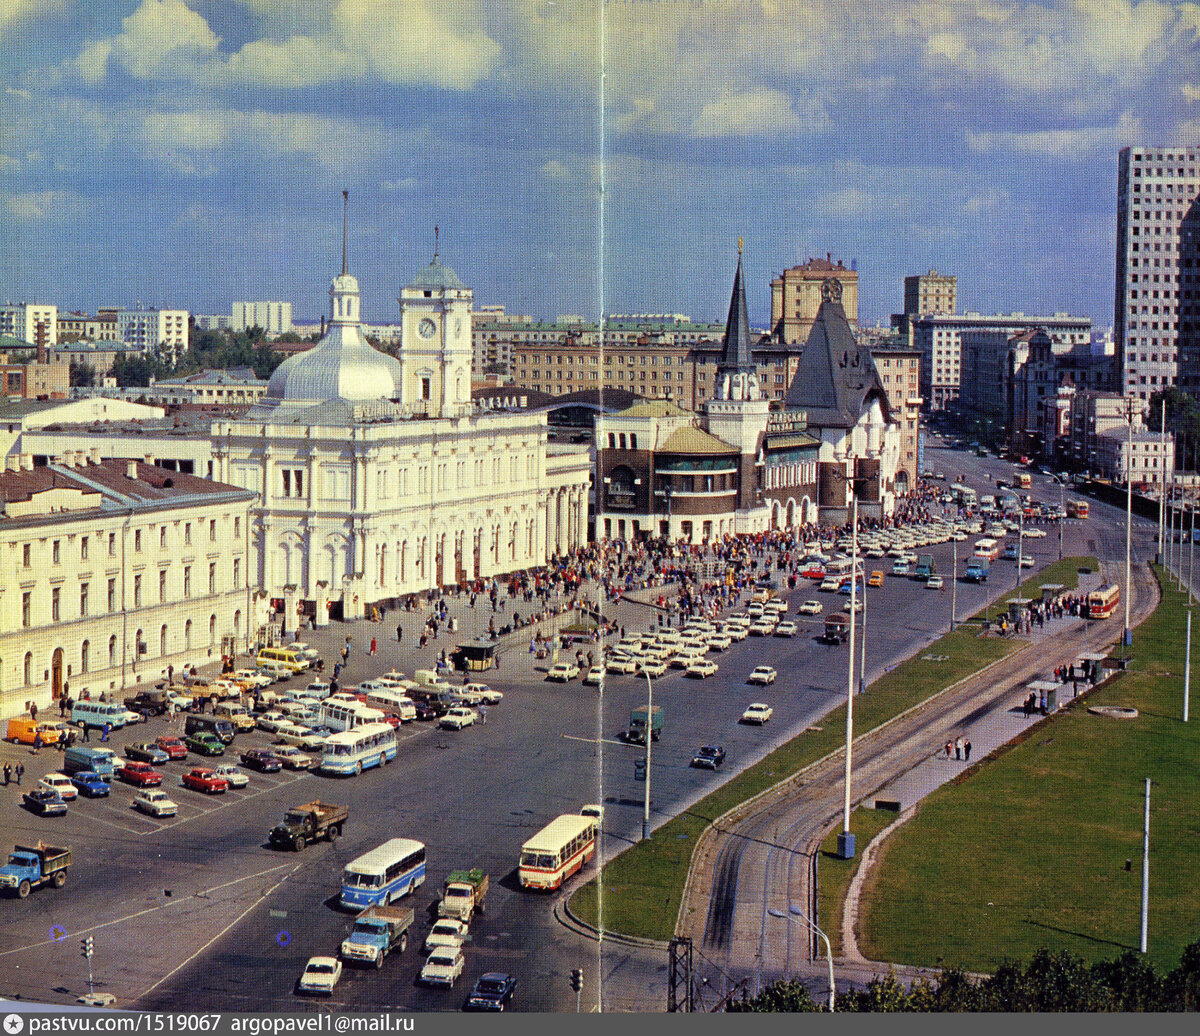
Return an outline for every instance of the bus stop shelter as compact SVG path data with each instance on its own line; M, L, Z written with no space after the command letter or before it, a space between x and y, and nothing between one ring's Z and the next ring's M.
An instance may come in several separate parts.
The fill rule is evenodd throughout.
M1043 604L1047 605L1064 590L1064 584L1041 584L1040 589Z

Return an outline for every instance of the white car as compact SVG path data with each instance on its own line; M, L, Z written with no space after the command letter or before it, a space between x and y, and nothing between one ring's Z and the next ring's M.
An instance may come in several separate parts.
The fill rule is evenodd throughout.
M235 764L230 763L216 764L213 768L216 775L223 778L229 782L230 786L235 788L244 787L249 784L249 776L239 769Z
M471 684L467 684L455 689L455 692L465 705L470 706L476 706L481 704L484 700L482 694L478 691L472 688Z
M798 609L798 614L809 615L817 615L821 614L823 610L823 606L821 602L814 600L807 600L800 605Z
M272 746L270 750L273 755L280 760L285 768L294 770L309 769L312 765L313 759L292 745L283 745L281 746Z
M776 626L775 620L764 617L750 626L749 632L751 635L766 636L772 635Z
M627 655L615 655L607 661L606 666L607 671L620 674L632 674L636 671L637 665L636 661Z
M942 589L944 586L944 581L942 575L935 574L928 577L926 581L926 589Z
M1031 568L1035 566L1035 561L1031 556L1023 555L1019 560L1019 566L1022 568Z
M726 622L723 627L722 634L729 637L731 641L740 641L745 640L748 635L748 626L738 622Z
M595 818L598 823L602 822L604 810L602 804L585 804L579 808L579 815Z
M502 700L504 696L502 692L492 689L487 685L474 682L470 682L463 686L462 691L469 691L479 696L479 700L490 705L497 704Z
M38 781L35 787L39 790L48 790L56 793L65 801L77 799L78 790L67 775L55 772L47 775Z
M326 740L324 736L307 727L290 722L281 724L275 732L276 737L287 744L303 749L316 749L321 747Z
M709 659L698 659L686 668L686 675L691 677L702 678L715 674L718 670L718 664Z
M267 676L254 669L240 669L233 674L235 679L243 681L255 688L264 688L269 687L273 680Z
M771 719L774 710L768 704L762 703L753 703L744 710L741 718L741 722L749 724L763 725Z
M653 678L659 678L666 674L668 667L667 663L657 658L644 658L638 665L637 673L640 675L647 675Z
M774 631L774 636L781 637L793 637L797 631L797 627L795 623L791 621L783 621L778 624Z
M440 947L460 948L468 934L468 925L460 920L449 918L439 918L433 925L424 943L424 948L427 953Z
M1040 528L1026 528L1023 534L1025 538L1034 538L1036 539L1045 538L1047 534L1045 530Z
M729 634L721 633L714 633L708 637L706 643L711 650L723 651L729 648L732 642L732 638Z
M555 664L549 669L546 679L561 682L567 682L581 675L579 666L572 662L561 662Z
M583 683L587 685L598 685L602 684L605 673L605 667L601 665L596 665L591 667L583 678Z
M686 670L692 665L706 660L701 652L684 650L675 655L670 662L671 667Z
M298 983L298 990L303 993L312 993L324 995L331 995L342 974L342 964L337 958L322 956L311 957Z
M420 971L419 980L425 984L451 987L463 971L465 961L461 947L441 947L433 951Z
M176 816L179 807L163 790L151 788L141 790L134 795L132 806L140 811L156 817Z
M450 709L439 719L439 728L460 730L467 726L474 725L477 717L474 710L463 706L458 706Z
M818 586L818 590L822 592L835 592L840 588L841 582L840 577L834 576L826 576Z
M747 679L747 683L752 683L766 685L774 683L777 677L777 670L771 666L757 666Z

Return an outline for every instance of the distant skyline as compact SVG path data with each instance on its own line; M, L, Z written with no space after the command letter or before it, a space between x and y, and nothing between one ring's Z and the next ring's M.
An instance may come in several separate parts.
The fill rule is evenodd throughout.
M1159 0L766 0L762 3L635 0L0 0L0 299L57 303L64 310L142 303L224 314L235 300L290 300L298 321L320 316L341 257L341 189L350 190L350 268L361 283L366 321L396 321L399 291L432 256L434 224L441 226L441 257L485 303L548 320L562 313L683 312L700 321L723 320L741 236L751 320L767 324L773 273L826 253L859 267L861 324L883 323L902 306L904 276L934 269L957 276L960 311L1085 314L1100 328L1113 323L1117 150L1127 144L1174 145L1200 140L1200 4Z

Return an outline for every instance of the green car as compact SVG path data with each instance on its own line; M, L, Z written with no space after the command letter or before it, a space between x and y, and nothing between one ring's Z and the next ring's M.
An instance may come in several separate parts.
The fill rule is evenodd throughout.
M183 739L189 750L205 756L220 756L224 754L225 747L218 737L208 732L197 732Z

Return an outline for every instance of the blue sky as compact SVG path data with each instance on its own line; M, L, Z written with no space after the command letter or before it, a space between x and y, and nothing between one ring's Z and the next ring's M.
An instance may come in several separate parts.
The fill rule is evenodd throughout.
M723 318L741 235L753 321L766 323L772 273L817 254L858 262L861 321L870 324L900 307L903 276L933 268L958 274L961 309L1078 313L1111 324L1114 268L1116 151L1126 143L1200 144L1200 4L1152 0L776 0L764 3L652 0L18 0L0 0L0 295L73 309L141 302L228 313L233 299L290 299L297 317L318 317L340 260L340 189L351 190L350 256L371 322L396 319L398 291L431 256L434 223L441 226L441 255L474 290L477 304L502 303L517 313L684 312L700 319Z

